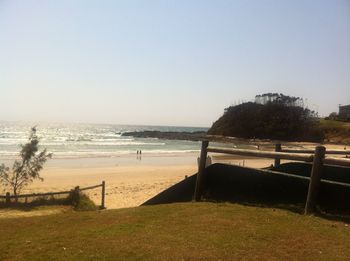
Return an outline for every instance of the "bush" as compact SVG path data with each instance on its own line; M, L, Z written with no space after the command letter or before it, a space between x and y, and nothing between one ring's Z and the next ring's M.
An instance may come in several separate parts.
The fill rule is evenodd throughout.
M72 205L71 198L70 196L66 197L43 196L42 196L37 196L33 197L27 197L29 198L28 202L22 198L23 199L15 200L17 199L12 199L9 205L5 203L5 201L0 202L0 208L12 208L25 209L29 209L41 206L63 205Z
M98 208L94 202L85 194L81 192L79 192L73 191L70 195L68 199L70 201L73 206L75 210L80 211L90 211L97 210Z

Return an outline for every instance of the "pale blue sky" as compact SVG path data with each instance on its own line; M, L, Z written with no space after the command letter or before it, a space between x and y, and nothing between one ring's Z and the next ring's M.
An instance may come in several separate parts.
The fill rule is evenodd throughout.
M350 104L350 0L292 0L192 1L188 0L138 1L71 1L32 1L0 0L0 120L46 121L170 125L209 126L223 113L224 108L238 101L251 99L257 94L268 92L278 92L307 98L310 109L317 109L322 116L336 110L339 103Z

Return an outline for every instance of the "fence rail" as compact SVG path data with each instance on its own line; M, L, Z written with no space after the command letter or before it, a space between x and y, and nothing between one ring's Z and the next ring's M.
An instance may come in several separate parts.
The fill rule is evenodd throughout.
M0 194L0 199L5 199L6 205L10 205L11 199L15 199L17 200L21 198L25 198L26 199L32 197L44 197L49 196L62 195L66 194L68 195L72 193L79 193L80 191L84 191L93 189L101 187L101 208L104 209L105 207L105 181L101 181L103 182L100 184L87 187L79 188L81 187L77 186L74 189L66 191L55 192L37 193L25 194L15 195L11 195L8 191L5 196L1 195Z
M103 183L101 184L96 185L83 188L80 188L80 191L88 190L98 188L98 187L102 187L103 185Z
M212 142L235 143L246 143L247 141L247 139L234 137L225 136L217 135L203 135L203 140L206 140ZM251 144L258 144L258 142L256 142L252 141Z
M286 148L284 149L283 150L282 145L279 141L275 141L266 139L261 140L257 139L257 140L249 140L249 144L253 145L262 146L266 145L266 143L271 144L276 144L276 146L280 146L280 152L292 153L296 153L313 154L315 151L315 149L290 149ZM201 140L207 140L205 141L213 142L231 144L235 144L239 143L241 144L245 144L247 143L247 139L240 138L236 137L232 137L219 135L203 135ZM327 149L326 154L342 155L350 156L350 150L344 150L346 149L342 150L328 150Z
M238 149L229 148L213 147L207 147L207 152L221 153L235 155L248 156L266 158L271 158L277 160L283 159L290 160L308 162L312 162L314 158L314 154L296 153L290 153L283 149L282 152L276 151L262 151L258 150ZM350 159L333 157L326 156L323 160L324 164L335 165L341 166L350 167ZM303 152L310 152L310 150L303 150ZM324 153L327 154L327 149ZM294 151L296 150L291 150Z
M226 148L214 147L208 147L207 150L209 152L221 153L228 154L257 157L277 159L283 159L294 160L299 161L312 162L313 158L313 155L309 154L304 154L280 152L266 151L255 150L241 149Z
M20 198L33 197L37 197L52 196L57 195L68 194L72 192L70 191L62 191L60 192L56 192L38 193L26 194L14 195L4 196L0 195L0 198L4 199L8 198L12 199L15 198L19 199Z
M230 148L214 147L209 147L209 140L203 140L202 143L201 152L195 189L194 198L197 202L201 199L202 191L202 181L205 170L207 155L208 152L220 153L265 158L270 158L275 159L275 168L280 164L280 159L309 162L312 162L312 168L309 180L310 180L309 185L305 208L305 214L314 212L316 205L317 197L319 190L324 163L325 164L340 166L350 167L350 159L325 156L327 154L350 155L349 151L326 150L325 146L317 146L314 151L312 150L283 150L281 144L276 144L275 151L266 151Z
M341 166L350 167L350 159L342 158L331 157L327 157L322 161L326 164L331 165L336 165Z
M284 152L289 153L314 153L314 150L310 149L283 149L280 151ZM326 154L343 155L350 155L350 151L346 150L326 150Z

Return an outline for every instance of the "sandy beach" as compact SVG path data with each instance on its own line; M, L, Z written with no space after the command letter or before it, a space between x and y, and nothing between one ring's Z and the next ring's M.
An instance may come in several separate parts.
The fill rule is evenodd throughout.
M47 169L43 175L45 181L41 183L34 183L28 191L58 191L70 189L77 185L84 187L99 184L104 180L106 183L106 193L105 204L108 209L115 208L120 208L138 206L148 199L154 196L165 189L185 178L185 175L192 175L196 169L195 165L172 166L132 166L110 167L88 168L57 169L51 168ZM87 191L87 194L93 199L96 204L100 204L101 200L101 188Z
M84 187L99 184L104 180L106 183L106 193L105 204L108 209L131 207L138 206L155 195L191 175L197 173L197 160L199 153L176 153L168 155L157 154L144 155L140 158L135 155L124 155L117 157L113 157L62 159L53 159L49 161L42 172L43 182L37 181L26 188L22 193L29 193L52 192L69 190L77 186ZM238 156L211 154L213 163L218 162L257 168L267 167L273 164L273 159L268 159L250 158ZM100 204L101 200L101 188L88 191L88 195L93 199L96 204ZM302 144L290 143L288 147L294 147L313 148L315 144ZM343 145L327 145L327 149L344 149ZM11 160L0 160L7 164L11 164Z
M181 154L163 155L152 155L142 156L141 160L131 155L127 155L115 158L92 158L70 159L52 159L47 165L42 172L43 182L36 181L25 189L22 193L34 193L60 191L70 190L76 186L84 187L99 184L104 180L106 183L106 193L105 204L108 209L131 207L138 206L155 195L191 175L197 173L197 153L186 153L185 155ZM231 157L227 158L213 156L213 162L224 162L232 164L249 166L254 167L265 167L271 164L273 160L257 159L247 159L236 157ZM93 199L96 204L100 204L101 200L101 188L88 191L88 195Z

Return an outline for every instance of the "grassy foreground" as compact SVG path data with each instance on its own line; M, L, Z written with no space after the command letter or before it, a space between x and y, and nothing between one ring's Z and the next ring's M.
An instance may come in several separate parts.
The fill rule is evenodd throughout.
M297 259L312 260L344 260L350 258L350 226L342 222L332 221L312 216L305 216L288 211L276 209L245 206L236 204L192 203L183 203L114 210L87 212L69 212L47 216L20 218L0 219L0 260L16 260L20 259L43 260L62 259L86 260L107 259L111 260L120 259L173 259L177 260L186 259L225 259L293 260Z

